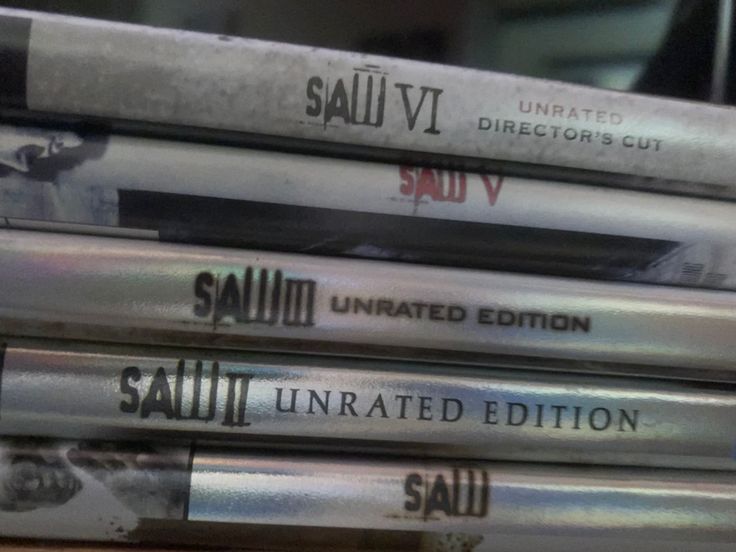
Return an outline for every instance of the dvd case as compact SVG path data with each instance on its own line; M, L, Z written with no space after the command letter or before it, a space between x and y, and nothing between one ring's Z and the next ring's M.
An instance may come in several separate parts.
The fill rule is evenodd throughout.
M0 125L0 226L158 238L162 240L366 258L601 279L729 289L736 289L736 206L732 203L497 175L373 163L121 135L79 134L67 130Z
M159 542L166 541L167 532L156 533L156 543L98 543L78 541L29 541L22 539L0 539L0 551L5 552L169 552L204 552L267 551L291 552L473 552L478 544L478 537L450 533L440 534L394 531L363 530L255 525L205 524L190 522L187 526L191 530L184 532L180 529L162 546ZM510 535L494 535L492 544L486 542L484 550L495 552L525 552L542 548L547 552L586 552L592 550L603 552L615 552L623 547L632 552L730 552L732 545L727 543L706 543L644 540L636 541L617 538L592 538L561 536L534 537ZM186 545L179 544L176 539L187 541Z
M389 152L415 151L456 158L556 167L623 176L615 181L630 186L674 186L683 181L708 194L734 197L733 180L736 164L731 153L736 139L736 114L732 108L603 90L531 78L345 52L5 9L0 12L0 52L9 66L0 85L0 104L36 112L167 124L376 148Z
M254 447L270 442L295 447L344 450L348 448L403 455L504 460L734 470L736 400L733 385L618 378L388 362L133 347L10 339L5 345L0 386L0 434L96 439L211 441Z
M680 545L709 543L722 546L736 542L736 479L733 473L664 470L575 468L550 465L510 464L291 454L89 441L41 441L5 438L0 443L0 533L6 537L64 538L81 540L152 541L169 526L169 539L184 539L191 524L210 524L208 533L216 540L214 527L248 525L407 532L475 551L493 550L496 536L538 538L554 537L615 539L623 547L626 542L677 541Z
M578 368L591 369L590 362L608 363L609 368L622 365L682 369L691 377L712 377L711 371L732 372L735 360L736 296L729 292L601 282L369 261L349 260L123 239L5 230L0 233L0 287L4 294L0 310L0 333L18 335L149 342L243 348L265 340L286 346L289 341L308 346L344 346L386 356L418 351L461 353L510 357L578 360Z

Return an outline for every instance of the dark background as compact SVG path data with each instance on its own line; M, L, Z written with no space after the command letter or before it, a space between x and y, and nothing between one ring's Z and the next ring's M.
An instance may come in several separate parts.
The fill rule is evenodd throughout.
M732 18L718 16L731 10L732 1L716 0L0 0L0 5L239 36L411 58L588 84L607 88L636 90L691 99L731 101L729 91L718 83L730 80L719 69L728 65L726 59L729 48L717 49L716 35L726 36ZM717 57L716 86L713 86L713 57Z

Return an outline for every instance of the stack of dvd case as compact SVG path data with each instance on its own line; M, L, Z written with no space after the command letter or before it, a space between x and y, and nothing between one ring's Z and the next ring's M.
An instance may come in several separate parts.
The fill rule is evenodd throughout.
M573 551L727 551L736 544L736 162L736 111L730 108L620 93L509 75L251 40L0 9L0 454L0 538L45 540L45 545L9 540L12 550L44 550L59 538L82 550L97 542L132 543L262 550Z

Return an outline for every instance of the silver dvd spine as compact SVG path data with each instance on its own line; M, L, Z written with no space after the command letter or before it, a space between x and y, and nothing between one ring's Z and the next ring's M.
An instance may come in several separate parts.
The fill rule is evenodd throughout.
M498 464L461 461L385 460L366 457L302 455L88 441L48 442L6 438L0 441L0 528L4 537L62 538L108 540L154 540L164 526L185 540L189 528L206 525L225 531L249 526L334 529L401 532L420 536L417 549L491 551L510 539L574 539L632 544L637 551L650 543L674 541L686 551L710 542L719 551L736 542L736 476L732 473L630 469L580 469L548 465Z
M736 205L731 203L506 176L342 160L220 146L113 135L80 135L68 131L0 125L0 225L94 233L116 232L167 240L269 248L287 251L394 259L423 263L615 280L736 289Z
M10 340L5 347L0 394L0 433L4 435L42 435L60 438L221 440L241 445L268 441L337 447L351 446L397 454L503 460L651 466L730 470L736 469L734 458L736 403L732 385L659 381L518 371L488 370L352 360L348 361L187 350L175 351L19 340Z
M707 375L707 370L732 371L735 362L736 298L732 293L451 269L371 261L356 261L108 238L7 230L0 233L0 331L12 335L40 331L44 336L136 340L158 339L163 344L185 339L191 344L242 346L258 339L367 346L388 355L399 349L563 359L684 368L692 375Z
M517 76L329 50L4 9L0 13L0 47L13 62L0 88L0 100L5 105L38 111L220 129L401 150L588 170L707 184L713 193L731 195L736 164L731 153L736 142L736 112L730 108L597 89Z

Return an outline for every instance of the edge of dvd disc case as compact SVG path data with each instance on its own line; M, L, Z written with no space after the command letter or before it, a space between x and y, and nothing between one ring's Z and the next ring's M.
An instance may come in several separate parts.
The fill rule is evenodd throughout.
M200 127L373 148L554 167L627 175L631 184L647 185L647 179L691 182L693 188L733 197L732 145L736 139L733 108L597 89L525 77L359 54L16 10L3 9L0 13L0 51L19 68L2 80L0 102L6 106L41 112Z
M368 347L390 356L394 350L445 351L451 356L476 355L579 361L579 367L595 362L665 368L707 378L709 371L733 371L736 299L730 292L580 280L372 261L340 259L144 241L11 230L0 231L0 287L5 291L0 311L0 333L51 337L149 342L154 333L161 344L175 344L186 336L192 346L244 346L261 340Z
M209 441L256 448L267 444L308 449L361 450L407 456L457 457L478 459L735 470L733 420L736 408L732 384L672 381L430 365L425 364L200 350L10 339L4 342L0 388L0 433L7 436L38 435L57 438L115 439L154 441Z
M736 290L736 203L515 177L403 165L390 165L120 135L76 133L67 130L1 125L0 130L0 225L7 227L149 238L169 241L318 254L598 279Z
M215 543L219 529L236 534L254 527L303 528L307 534L316 530L361 531L417 538L411 549L426 550L428 545L463 545L477 552L491 550L505 539L537 540L562 538L620 543L676 542L686 550L708 543L717 548L733 544L736 527L736 477L733 473L666 470L573 468L564 466L382 458L239 451L118 442L33 440L5 438L0 443L0 480L14 482L0 486L0 518L4 536L115 541L156 541L165 532L180 543L206 526Z

